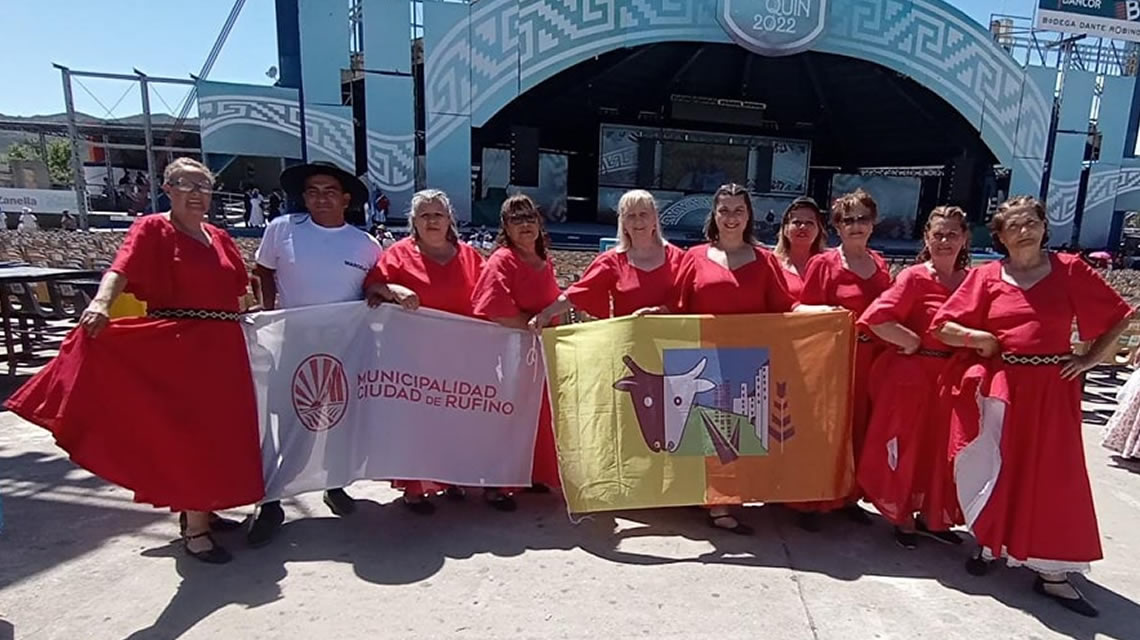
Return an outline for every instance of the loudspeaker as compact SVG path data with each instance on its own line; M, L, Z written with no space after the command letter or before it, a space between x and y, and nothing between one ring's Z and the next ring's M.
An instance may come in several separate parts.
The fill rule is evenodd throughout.
M648 189L655 186L655 163L657 140L650 138L642 137L638 139L637 172L637 187Z
M972 156L966 155L954 159L950 167L951 171L948 203L965 207L969 206L972 193L976 163Z
M537 187L539 179L539 133L537 128L518 126L511 126L511 169L510 184L515 186L528 187Z

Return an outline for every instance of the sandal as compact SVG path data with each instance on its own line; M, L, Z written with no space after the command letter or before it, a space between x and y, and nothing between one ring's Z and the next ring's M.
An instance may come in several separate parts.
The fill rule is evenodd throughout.
M188 555L198 560L208 564L225 564L229 562L233 559L232 555L224 548L217 544L213 538L211 532L206 531L196 534L183 536L183 543L184 549ZM212 544L211 548L201 551L194 551L189 548L189 541L206 537Z
M739 535L752 535L754 532L753 528L740 522L733 515L724 515L714 516L710 513L708 517L708 523L710 527L730 532ZM728 519L736 523L734 526L728 526L717 524L719 521Z
M484 493L484 499L488 505L497 510L504 512L514 512L517 508L517 504L513 498L498 491Z
M1055 601L1071 611L1087 617L1099 617L1099 610L1087 600L1084 596L1068 579L1060 580L1049 580L1038 574L1034 584L1034 591ZM1077 596L1076 598L1069 598L1049 592L1046 588L1045 584L1053 584L1058 585L1067 584Z

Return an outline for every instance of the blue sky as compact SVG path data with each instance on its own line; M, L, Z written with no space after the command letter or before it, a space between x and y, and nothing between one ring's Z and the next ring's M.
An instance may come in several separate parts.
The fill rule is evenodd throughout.
M51 66L54 61L78 69L130 74L135 67L149 75L185 78L200 69L229 13L233 0L199 0L195 2L140 0L3 0L4 32L2 45L5 55L0 65L0 113L8 115L31 115L63 112L60 74ZM209 78L216 80L269 84L265 71L277 63L274 0L248 0ZM140 112L140 95L131 83L86 79L73 89L78 110L106 118L108 107L116 118ZM950 0L984 25L993 12L1031 16L1037 0ZM152 110L159 112L177 109L187 89L168 85L158 87L152 98Z

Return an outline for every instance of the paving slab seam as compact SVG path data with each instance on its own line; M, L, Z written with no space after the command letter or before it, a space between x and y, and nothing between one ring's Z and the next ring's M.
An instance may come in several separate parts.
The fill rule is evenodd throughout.
M791 578L796 586L797 595L803 609L807 623L812 635L813 640L820 640L818 628L806 599L802 583L800 579L800 573L794 565L789 545L779 521L773 515L769 514L769 516L772 520L778 535L788 568L791 574Z

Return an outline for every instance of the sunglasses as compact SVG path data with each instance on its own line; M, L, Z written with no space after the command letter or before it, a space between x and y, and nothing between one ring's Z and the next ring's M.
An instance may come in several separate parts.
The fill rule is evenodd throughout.
M872 216L864 214L866 215L850 216L845 216L839 219L840 224L846 227L857 225L867 225L872 224L874 220Z
M512 214L505 217L505 221L509 224L513 225L530 224L537 224L539 220L538 214L532 213L519 213L517 214Z
M182 193L213 193L213 184L209 182L185 180L186 179L178 178L168 183L171 188Z

